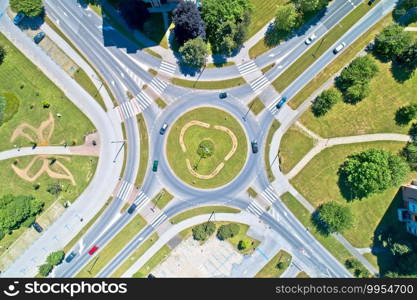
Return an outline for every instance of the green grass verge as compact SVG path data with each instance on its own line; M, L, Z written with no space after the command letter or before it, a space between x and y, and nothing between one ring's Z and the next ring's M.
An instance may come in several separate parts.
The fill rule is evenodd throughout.
M263 38L260 40L253 46L249 49L249 57L252 59L254 59L260 55L272 49L275 46L270 46L266 44L265 39L266 38Z
M158 106L159 108L164 109L167 105L165 101L160 98L157 98L155 101L155 102Z
M325 52L344 34L368 12L373 7L364 2L359 5L349 14L344 18L324 36L312 46L276 79L272 83L276 90L280 92L284 91L289 85L307 69Z
M105 111L107 111L104 101L96 86L93 84L92 80L88 76L83 69L79 68L78 69L74 74L73 77L76 82L88 93L96 100Z
M200 207L188 210L181 213L173 217L169 220L171 224L177 224L185 220L199 215L210 214L213 212L218 213L240 213L240 210L234 208L223 206L206 206L204 207Z
M101 5L91 4L88 5L90 9L94 11L97 15L102 16L102 14Z
M123 140L125 141L124 144L123 149L124 147L124 154L122 168L120 174L122 176L124 174L126 166L127 161L128 147L126 131L125 123L123 121L122 124L122 130ZM120 145L122 145L121 142Z
M287 252L283 250L280 250L260 271L256 274L255 278L279 278L285 271L289 266L291 262L292 256ZM284 265L280 268L278 268L278 263L282 263Z
M352 257L349 251L331 235L325 236L319 233L316 229L311 220L311 215L307 209L291 194L287 192L280 197L284 203L288 208L295 216L309 231L338 261L344 265L346 260Z
M392 15L387 15L372 27L364 34L340 53L337 58L320 72L287 103L291 108L296 109L333 76L353 59L359 52L363 50L365 46L374 39L375 35L382 31L382 29L392 23Z
M146 225L146 221L140 215L136 215L106 246L97 253L91 260L76 276L78 278L94 278L98 274L100 270L108 264L123 248L133 237L137 235L142 228Z
M340 204L346 205L351 209L354 221L352 228L343 234L352 245L359 248L370 247L373 241L375 231L380 224L382 219L387 212L400 186L391 188L381 193L372 195L365 199L349 202L343 197L338 185L338 170L340 166L346 159L349 155L373 148L389 150L393 153L398 153L406 144L402 142L393 142L385 141L383 142L375 142L341 145L325 149L313 158L296 177L291 180L292 185L316 208L321 204L330 201L334 201ZM417 174L415 173L409 175L405 182L409 182ZM392 221L394 224L396 217Z
M210 63L205 66L205 68L219 68L228 66L235 65L235 62L230 61L228 62L214 63Z
M55 158L67 168L73 176L76 185L72 185L70 181L61 179L59 181L50 177L44 172L35 182L29 182L18 176L12 168L12 165L20 169L25 169L36 156L26 156L10 159L0 161L0 178L4 178L0 182L1 197L8 194L19 195L31 195L40 200L44 201L44 212L55 202L62 204L68 201L71 202L75 201L88 185L94 175L98 161L98 157L66 156L51 155L50 158ZM27 228L21 227L10 234L6 234L4 238L0 240L0 255L6 251L11 245ZM58 181L62 185L63 191L57 195L53 195L47 192L48 185ZM39 159L38 162L33 164L28 173L29 176L34 176L40 169L42 163ZM56 172L63 172L55 163L49 168ZM39 184L39 188L35 189L35 184ZM41 214L38 219L42 217Z
M155 232L144 242L126 259L111 276L113 278L120 278L148 249L157 241L159 237L157 233Z
M171 83L175 85L184 87L189 88L197 89L216 90L225 89L234 87L242 85L247 83L243 77L239 77L225 80L217 81L194 81L186 80L175 77L171 79Z
M297 274L296 278L310 278L310 277L306 272L302 271L301 272Z
M151 69L148 70L149 73L154 76L157 76L158 72L155 70L151 68Z
M268 72L270 70L275 66L275 63L273 63L261 69L261 72L264 74Z
M247 190L248 195L253 198L256 198L258 194L255 189L254 189L251 187L250 186Z
M289 1L287 0L277 0L273 1L269 0L250 0L253 6L253 13L251 17L251 23L248 31L247 40L249 39L271 21L275 16L277 6L285 4Z
M261 99L258 97L257 97L253 100L247 105L254 114L255 116L257 115L265 109L265 106Z
M281 171L285 174L289 172L314 146L314 139L309 136L297 126L293 125L293 126L289 128L283 136L280 145L279 153L280 165Z
M238 224L240 228L239 233L235 236L226 240L233 246L233 248L242 254L247 255L251 254L259 245L260 241L250 237L247 234L248 229L249 231L250 226L246 224L236 223ZM251 246L247 249L241 250L238 247L238 245L241 240L245 240L249 241ZM225 224L229 224L232 222L215 222L217 229L222 225Z
M276 131L280 126L280 123L275 119L274 119L268 132L267 138L266 140L264 156L265 162L265 166L267 174L268 179L271 183L275 180L275 176L273 174L271 167L271 163L269 157L270 149L273 136Z
M139 167L137 175L135 181L135 186L138 187L142 186L145 177L149 159L149 138L146 123L144 119L143 114L139 114L138 116L137 114L137 121L139 129L140 138L139 163Z
M93 225L103 213L111 202L113 198L114 197L110 197L96 215L81 229L77 234L63 249L63 251L67 254L69 254L69 252L82 237Z
M95 131L94 126L84 114L74 105L67 99L63 92L56 87L45 75L8 41L4 35L0 34L0 43L5 49L7 53L6 57L0 68L0 80L1 84L0 89L1 94L8 93L13 94L20 102L19 108L12 118L10 119L0 127L0 139L2 142L0 146L0 151L10 149L13 145L28 146L32 146L28 138L18 137L14 142L10 142L13 131L22 123L27 123L35 127L39 127L40 123L48 119L50 112L54 118L58 112L63 116L58 120L56 117L54 131L48 145L62 145L65 141L69 144L83 144L84 140L84 136ZM46 101L51 105L46 110L43 106L42 101ZM33 132L29 132L30 135L35 137Z
M142 278L147 277L150 272L158 265L164 260L168 257L171 252L171 248L167 245L164 245L160 250L156 252L154 256L133 275L133 278Z
M157 195L156 197L152 199L152 203L161 210L174 198L174 196L168 192L164 187Z
M169 164L173 171L179 178L188 184L200 188L213 188L221 186L229 182L235 178L243 168L247 158L247 138L241 125L235 118L225 111L211 107L202 107L186 112L172 125L168 135L166 151ZM214 146L213 155L207 158L200 159L197 150L201 142L207 140L211 141ZM191 168L198 164L196 172L202 175L209 175L213 173L220 164L224 163L224 167L214 177L207 179L199 178L193 175L187 167L186 159L189 160ZM180 140L181 130L190 122L196 120L209 124L210 128L203 127L194 125L189 127L184 133L183 139L186 150L184 153L181 147ZM229 134L222 130L214 128L214 126L223 126L230 130L236 138L238 144L236 150L227 161L224 160L231 152L233 148L233 141Z

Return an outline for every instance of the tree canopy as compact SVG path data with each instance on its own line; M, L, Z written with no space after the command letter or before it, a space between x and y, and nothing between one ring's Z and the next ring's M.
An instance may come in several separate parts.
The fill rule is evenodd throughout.
M340 183L343 194L349 199L359 199L364 198L374 193L378 193L383 191L390 187L398 185L403 181L409 170L408 165L402 157L394 155L387 151L378 149L370 149L360 153L354 154L349 156L339 169Z
M352 228L353 220L353 216L349 208L345 206L340 205L335 202L329 202L321 205L317 210L315 217L315 223L319 230L321 232L325 234L337 233L341 233L348 229Z
M53 266L59 265L63 260L65 255L64 251L60 250L62 251L58 251L52 252L52 253L48 255L47 259L47 263L51 264Z
M413 141L408 143L407 144L403 150L402 149L402 154L405 158L410 167L411 170L416 171L417 171L417 141Z
M119 3L119 8L121 12L121 15L130 28L135 29L143 29L144 24L150 16L150 14L145 3L141 1L133 0L124 0Z
M31 17L35 17L39 15L43 12L44 7L43 6L42 0L10 0L9 2L11 9L15 12L21 12L25 14L26 16Z
M4 60L6 55L6 51L3 46L0 45L0 65L2 64Z
M25 195L14 196L9 194L4 196L0 198L0 231L7 233L12 230L17 229L28 219L33 220L33 217L37 215L43 208L44 202L37 200L31 196L23 196Z
M417 43L415 43L405 49L397 58L397 61L400 63L401 67L405 68L408 72L414 72L417 67Z
M192 230L194 240L203 241L210 237L214 232L216 228L215 224L212 222L207 222L194 226Z
M235 236L239 233L240 229L239 225L235 223L231 223L229 224L221 225L218 230L217 235L217 237L221 240L225 240Z
M376 36L374 49L377 54L386 59L393 59L400 55L407 47L411 45L413 39L410 33L405 31L399 24L393 24L386 27L381 33Z
M202 39L206 39L205 25L200 15L200 13L195 3L193 2L188 1L184 2L180 2L176 8L173 12L172 18L175 25L174 32L175 30L175 36L179 44L182 45L187 41L199 37Z
M200 68L205 65L208 54L208 50L206 44L200 36L196 38L188 41L179 49L183 62L188 65L193 67Z
M47 277L51 271L52 271L53 267L51 264L45 263L47 264L44 264L40 266L39 266L38 270L40 275L44 277Z
M337 102L341 101L342 97L341 93L338 90L334 89L330 89L322 92L315 100L312 105L312 111L315 116L318 117L325 115Z
M274 29L283 32L287 32L287 33L291 32L294 28L298 27L300 23L301 17L297 10L295 5L293 3L289 3L285 5L278 5L276 13L274 23Z

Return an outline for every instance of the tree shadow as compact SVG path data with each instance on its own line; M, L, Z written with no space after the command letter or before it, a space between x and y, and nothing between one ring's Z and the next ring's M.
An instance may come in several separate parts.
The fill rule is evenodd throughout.
M414 72L414 70L407 70L409 69L403 67L400 63L395 60L394 60L391 65L391 67L390 69L394 79L399 83L403 83L408 80L413 76Z
M321 235L325 236L329 236L330 234L327 224L320 219L318 209L317 209L312 213L311 218L311 220L316 229Z
M45 22L45 17L46 15L44 9L41 14L35 17L30 18L26 16L21 22L18 26L21 30L38 30Z
M342 196L349 202L351 202L357 199L358 200L362 199L360 198L358 198L347 183L347 179L345 174L344 173L340 171L340 167L337 173L338 175L338 183L337 183Z
M395 114L395 120L396 124L400 126L404 126L408 125L411 120L407 115L405 112L405 111L407 108L408 107L404 106L398 109Z

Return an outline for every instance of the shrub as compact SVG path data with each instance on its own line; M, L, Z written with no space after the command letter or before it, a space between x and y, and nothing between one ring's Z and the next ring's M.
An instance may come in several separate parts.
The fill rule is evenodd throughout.
M195 39L198 37L202 39L202 40L206 38L205 25L200 15L200 13L195 3L190 1L180 2L173 12L172 17L173 22L175 25L174 31L175 33L175 37L180 45L182 45L189 40Z
M235 223L229 223L231 224L221 225L219 228L217 233L217 237L221 240L225 240L235 236L239 233L240 229L239 225Z
M277 268L281 270L284 269L285 266L283 262L278 262L276 266Z
M240 250L244 250L248 249L251 245L251 242L248 240L240 240L238 244L238 249Z
M381 33L376 36L374 49L376 53L385 59L392 59L400 55L407 47L411 45L413 39L410 33L405 31L403 27L397 24L393 24L386 27Z
M31 17L35 17L43 13L43 5L42 0L11 0L9 1L11 9L15 12L23 12L26 16Z
M47 191L48 192L53 195L57 195L61 193L62 192L62 188L61 184L57 183L59 182L56 182L48 184Z
M51 264L46 263L46 264L41 265L38 270L40 275L44 277L47 277L50 273L52 271L53 267Z
M61 251L52 252L52 253L48 255L47 259L47 263L53 266L59 265L63 260L65 255L64 251L61 250Z
M353 223L353 216L349 208L345 206L340 205L335 202L330 202L323 204L319 207L314 215L314 223L318 228L320 232L326 234L337 233L341 233L346 230L351 228Z
M340 92L338 90L334 89L328 89L330 90L323 91L315 100L312 105L312 110L313 114L317 117L325 115L337 102L341 100L342 96Z
M361 267L361 263L356 259L354 258L350 258L345 261L345 266L349 269L355 269Z

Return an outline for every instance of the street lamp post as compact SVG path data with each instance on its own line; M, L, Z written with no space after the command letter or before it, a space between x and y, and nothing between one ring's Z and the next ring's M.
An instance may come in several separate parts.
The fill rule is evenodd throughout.
M249 112L252 108L255 102L256 101L252 101L252 103L250 105L248 110L242 118L245 122L246 120L246 118Z
M207 231L207 228L208 224L213 216L214 216L215 212L216 211L212 211L212 212L207 222L206 221L205 232Z

